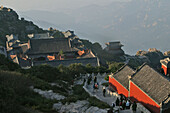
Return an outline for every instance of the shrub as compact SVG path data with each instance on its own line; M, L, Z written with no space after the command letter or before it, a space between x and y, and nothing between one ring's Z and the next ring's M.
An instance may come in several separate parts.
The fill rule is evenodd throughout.
M80 73L86 73L84 65L83 67L81 63L76 63L74 64L70 64L68 68L69 68L71 76L72 75L80 75Z
M90 97L88 100L90 104L90 106L96 106L102 109L109 108L111 107L107 104L101 101L94 97Z
M22 113L23 111L23 109L21 109L21 105L19 104L21 104L23 100L22 100L25 95L28 94L29 94L29 88L28 88L31 83L28 79L22 76L21 75L21 74L14 72L7 72L1 71L0 74L0 90L1 88L0 93L0 101L1 113L15 113L13 112Z
M108 87L109 85L109 83L107 81L106 83L102 83L103 86Z
M114 73L124 65L124 63L122 63L112 62L108 64L109 66L109 70L113 73Z
M60 77L60 73L58 69L54 67L52 67L48 65L42 65L38 66L35 66L30 69L29 69L28 73L32 76L36 76L36 77L46 81L49 82L53 82L59 78Z
M4 70L15 71L21 68L20 67L18 64L14 63L5 57L4 55L0 54L0 70Z

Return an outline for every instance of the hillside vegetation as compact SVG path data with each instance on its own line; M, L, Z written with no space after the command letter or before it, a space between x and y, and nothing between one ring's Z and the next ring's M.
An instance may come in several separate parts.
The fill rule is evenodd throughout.
M41 112L48 113L52 113L57 112L52 109L53 104L60 102L57 100L53 100L47 99L34 92L33 91L30 87L37 88L43 90L53 90L54 93L57 93L61 95L66 96L66 98L60 101L64 104L65 103L75 102L78 100L88 100L90 104L88 105L92 106L96 106L100 108L106 108L110 107L106 104L93 97L90 97L88 93L82 88L82 85L75 85L71 88L70 86L72 85L74 80L80 77L80 73L96 73L100 72L101 73L114 71L118 68L116 64L112 65L110 65L109 69L106 68L101 66L97 67L93 67L89 64L85 66L83 66L80 64L71 64L70 66L66 67L62 65L61 65L57 67L51 67L47 65L42 65L33 67L27 70L25 70L21 69L18 65L10 61L5 57L2 55L0 55L1 62L0 65L0 90L0 108L1 106L0 112L3 113L37 113ZM50 83L55 83L58 85L51 86ZM69 92L72 91L72 93Z

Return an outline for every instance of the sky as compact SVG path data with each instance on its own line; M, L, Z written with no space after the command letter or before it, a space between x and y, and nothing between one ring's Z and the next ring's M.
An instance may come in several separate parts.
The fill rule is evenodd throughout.
M0 0L0 5L2 5L13 9L19 11L37 10L44 10L49 11L65 9L74 9L85 6L93 4L102 5L106 5L112 2L117 1L122 1L120 2L129 1L131 0Z

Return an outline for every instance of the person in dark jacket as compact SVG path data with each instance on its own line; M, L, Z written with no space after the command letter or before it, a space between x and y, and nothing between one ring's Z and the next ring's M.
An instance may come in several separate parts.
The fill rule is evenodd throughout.
M106 90L104 86L103 91L103 96L105 97Z
M135 100L132 106L133 113L136 113L137 105Z
M119 102L119 98L117 98L116 101L116 106L119 106L120 100Z
M124 95L120 94L120 98L121 104L123 101L123 96Z
M125 100L123 100L122 105L123 110L125 110L126 104Z
M94 83L98 82L97 81L97 77L95 75L94 77Z
M113 101L112 106L113 109L115 107L115 103Z

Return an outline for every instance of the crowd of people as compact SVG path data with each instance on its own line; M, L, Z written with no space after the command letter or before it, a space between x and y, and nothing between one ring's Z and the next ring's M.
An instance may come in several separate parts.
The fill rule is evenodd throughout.
M137 107L136 101L133 102L133 105L129 99L126 99L126 97L122 95L120 95L120 100L118 97L115 102L112 103L112 107L109 111L108 109L108 113L113 113L113 109L115 106L119 106L120 110L127 110L131 108L131 104L132 106L133 113L136 113Z

